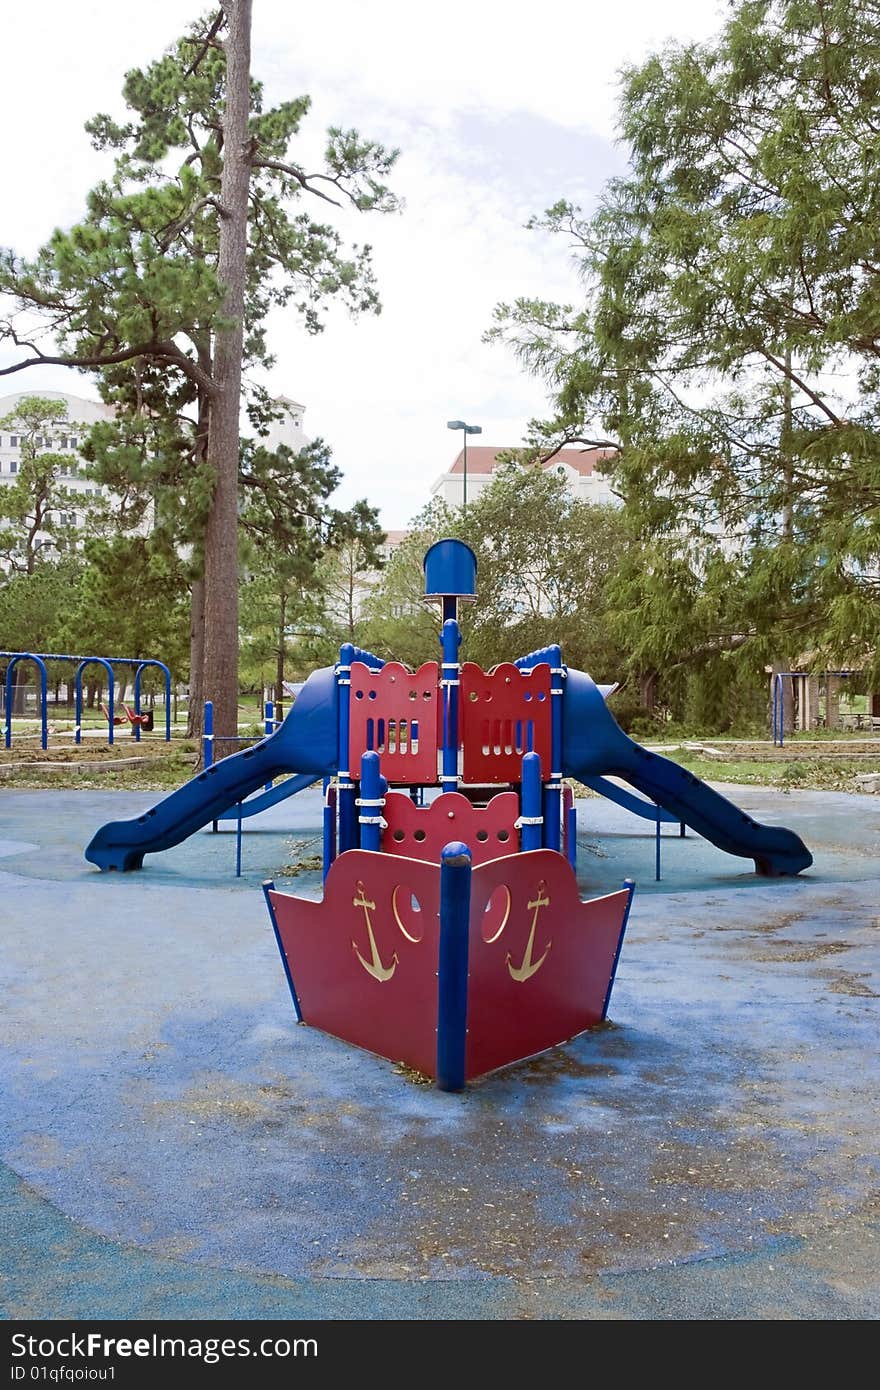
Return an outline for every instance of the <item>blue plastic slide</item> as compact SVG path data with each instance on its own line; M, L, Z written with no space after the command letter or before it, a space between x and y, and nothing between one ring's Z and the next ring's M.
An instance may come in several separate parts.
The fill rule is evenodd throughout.
M619 777L727 853L754 860L757 874L774 877L797 874L812 865L812 856L797 834L788 829L760 824L680 765L640 746L622 732L608 709L598 687L587 674L570 669L565 684L563 728L563 773L585 782L608 775Z
M318 777L337 771L337 700L333 667L314 672L279 729L256 745L217 762L142 815L131 820L108 823L97 832L84 853L87 860L103 870L129 871L141 868L145 854L172 848L202 827L214 821L273 778L289 773L298 773L301 786L308 786ZM288 785L284 795L293 794Z

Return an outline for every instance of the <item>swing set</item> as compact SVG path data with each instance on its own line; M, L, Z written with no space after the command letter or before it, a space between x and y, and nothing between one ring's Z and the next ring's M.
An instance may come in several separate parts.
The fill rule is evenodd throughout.
M165 710L164 741L171 742L171 675L168 666L156 659L107 657L0 651L0 660L6 660L4 741L6 749L12 747L12 709L15 691L14 674L21 662L35 663L39 673L40 695L40 741L42 749L48 749L48 677L46 662L77 663L74 679L75 716L74 725L74 738L77 745L82 743L83 711L82 687L83 675L88 667L97 665L103 669L107 679L107 702L100 705L108 724L108 744L113 745L115 728L122 724L129 723L134 739L139 742L142 732L151 732L154 727L154 710L141 711L141 685L143 672L151 668L160 669L164 678ZM118 714L115 699L116 680L113 668L118 666L134 668L134 685L133 708L121 703L122 714Z

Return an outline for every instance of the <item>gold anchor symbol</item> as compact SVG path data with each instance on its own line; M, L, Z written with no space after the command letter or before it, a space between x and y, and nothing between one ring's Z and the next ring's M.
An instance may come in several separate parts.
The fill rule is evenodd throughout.
M521 964L516 968L512 963L511 953L507 954L507 964L510 975L516 982L523 982L535 974L545 961L552 944L552 939L548 944L542 956L536 961L532 960L538 914L541 908L550 905L550 896L543 896L546 891L546 883L542 879L537 887L538 897L528 903L528 909L534 909L532 921L526 948Z
M358 896L353 899L353 906L363 908L372 959L368 961L361 955L356 942L352 939L352 946L358 959L366 971L379 982L385 982L393 976L398 962L398 954L394 952L391 965L386 968L382 962L375 939L370 918L370 911L375 909L375 903L366 899L364 884L359 880L356 885Z

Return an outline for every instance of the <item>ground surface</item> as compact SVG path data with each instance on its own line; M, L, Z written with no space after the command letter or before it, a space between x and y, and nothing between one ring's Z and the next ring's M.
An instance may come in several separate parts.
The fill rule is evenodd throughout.
M607 1027L452 1097L412 1083L386 1063L295 1023L258 884L265 876L312 894L319 880L310 869L284 882L283 867L310 863L318 846L320 803L314 791L277 808L244 834L243 878L234 880L234 832L201 834L130 876L101 876L82 860L82 848L100 823L145 810L150 793L5 790L0 814L3 1021L0 1030L5 1311L11 1317L707 1317L856 1318L880 1313L878 1162L876 1158L880 799L749 786L730 793L756 818L794 827L815 853L815 867L796 881L768 882L698 838L664 831L662 883L655 884L652 830L603 800L579 802L582 888L602 892L630 874L639 884Z

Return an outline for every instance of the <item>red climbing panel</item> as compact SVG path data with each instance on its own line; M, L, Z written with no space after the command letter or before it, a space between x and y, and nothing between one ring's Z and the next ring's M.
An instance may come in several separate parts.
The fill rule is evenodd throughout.
M464 663L461 672L459 719L464 749L463 778L466 783L500 783L520 780L523 753L534 750L541 756L542 779L547 780L551 773L551 676L549 664L541 664L527 671L505 662L486 674L476 663Z
M412 674L400 663L388 662L378 671L358 662L352 662L349 737L349 769L353 776L358 777L361 754L371 749L379 753L381 773L391 782L432 785L437 783L438 711L440 706L437 662L427 662Z
M463 841L470 848L474 865L519 852L519 834L515 826L519 813L518 795L514 792L505 792L494 796L485 808L474 807L464 795L456 792L443 794L427 807L417 807L404 792L388 792L383 813L387 825L382 838L382 853L439 863L442 850L450 841Z

